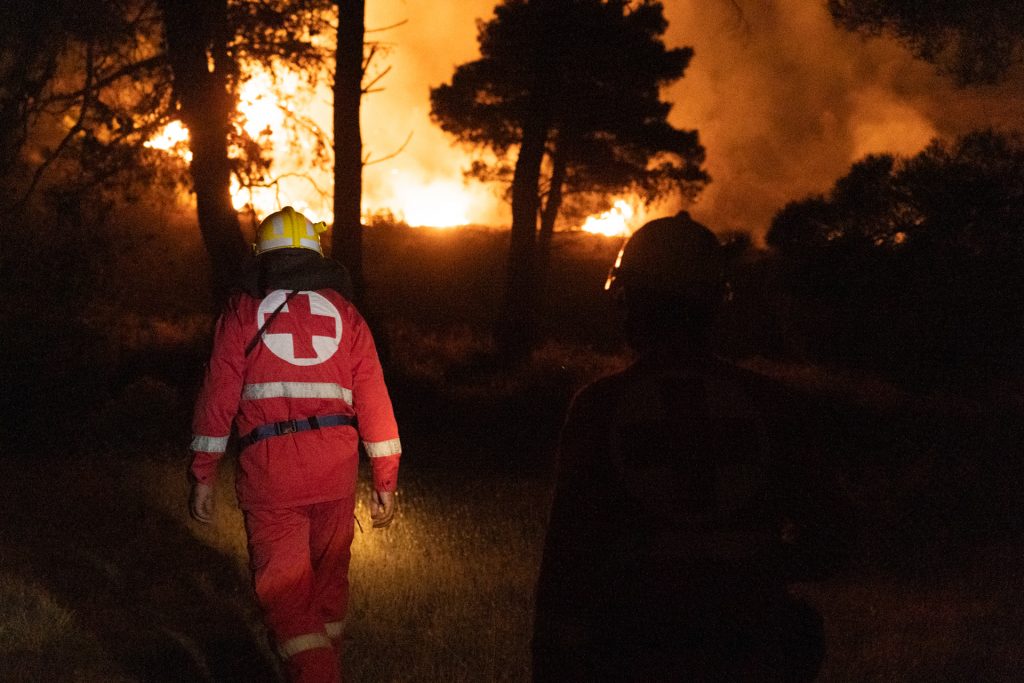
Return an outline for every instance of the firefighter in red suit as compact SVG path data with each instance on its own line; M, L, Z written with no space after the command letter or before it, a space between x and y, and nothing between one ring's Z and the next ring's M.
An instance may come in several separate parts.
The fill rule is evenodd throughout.
M393 517L401 446L392 407L370 330L358 311L344 295L351 285L339 263L323 258L318 237L326 224L314 223L289 206L263 219L258 232L256 267L246 291L232 297L217 324L212 354L194 413L193 426L190 510L197 521L210 522L218 461L225 452L233 425L238 432L240 453L236 489L244 515L256 596L291 681L339 681L339 658L348 599L348 576L360 439L372 465L374 493L370 506L374 527L388 526Z

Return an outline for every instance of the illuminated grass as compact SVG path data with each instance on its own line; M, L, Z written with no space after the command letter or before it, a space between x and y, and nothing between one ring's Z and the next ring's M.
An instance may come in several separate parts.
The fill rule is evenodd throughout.
M549 495L544 481L504 475L475 479L466 474L418 473L409 466L404 473L396 522L387 530L372 530L366 505L369 489L363 482L356 511L364 530L356 532L351 572L352 594L344 668L348 681L529 681L529 642L532 618L532 598ZM979 680L1013 680L1024 664L1024 652L1017 644L1024 618L1017 596L1024 569L1014 544L1005 543L978 557L930 557L909 577L861 567L824 584L799 587L826 617L828 650L821 681L956 681L980 675ZM217 547L234 549L240 568L244 563L244 536L239 515L225 492L216 527L197 531Z
M413 481L406 483L400 498L400 517L393 529L358 532L353 549L353 598L349 632L353 640L345 666L353 680L442 680L451 681L528 680L528 646L532 623L532 603L546 511L546 486L535 481L470 481L457 476L447 482ZM365 521L369 516L361 502L356 514Z
M529 676L528 646L532 625L532 601L548 504L548 485L539 479L471 478L466 475L418 474L409 466L403 472L396 521L388 530L372 529L367 503L370 489L364 476L358 496L356 514L363 531L357 525L350 576L352 594L347 629L348 641L344 667L347 681L460 681L527 680ZM222 470L214 525L208 526L187 522L197 538L236 559L240 572L248 572L242 516L234 503L229 466ZM183 516L185 488L178 470L169 466L147 467L137 474L159 506ZM252 631L263 631L251 609Z
M186 638L197 661L213 666L224 653L215 628L201 629L178 611L186 609L242 619L244 628L230 636L261 643L254 655L274 666L247 580L244 532L228 476L222 477L215 524L207 528L187 521L182 463L141 459L89 465L100 470L92 483L75 474L58 481L41 477L18 483L17 506L6 509L6 529L37 523L43 531L54 513L52 491L76 500L68 509L88 517L93 485L106 486L130 515L133 532L103 554L92 538L94 570L84 565L76 528L17 535L0 544L0 681L96 681L147 680L119 673L138 651L127 649L111 659L109 637L99 641L90 630L112 620L139 628L138 614L148 614ZM348 651L343 664L349 681L528 681L532 596L549 493L543 477L423 470L411 459L403 471L398 516L392 529L370 529L366 485L361 486L357 515L364 527L354 542ZM1024 555L1020 541L1002 540L970 554L961 546L941 546L917 562L890 569L875 567L864 559L846 574L824 584L800 588L825 613L829 645L822 681L911 681L1018 680L1024 661L1018 635L1024 631L1024 608L1019 603L1019 587L1024 579ZM105 576L130 578L134 567L159 550L190 561L146 563L145 585L127 586L132 602L104 601ZM49 551L47 533L53 533L54 548L74 564L63 563L60 575L36 576L27 555ZM208 562L227 558L239 580L228 580ZM172 521L193 534L169 534L162 520ZM174 593L173 586L191 587L192 595ZM102 606L103 615L85 611L93 604ZM125 502L133 494L146 503Z

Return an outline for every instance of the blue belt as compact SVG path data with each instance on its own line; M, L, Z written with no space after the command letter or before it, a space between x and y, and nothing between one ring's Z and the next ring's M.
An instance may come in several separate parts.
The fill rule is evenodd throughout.
M260 426L255 428L249 433L239 439L239 446L243 449L259 441L276 436L336 426L356 426L357 421L355 416L337 414L337 415L315 416L303 419L288 420Z

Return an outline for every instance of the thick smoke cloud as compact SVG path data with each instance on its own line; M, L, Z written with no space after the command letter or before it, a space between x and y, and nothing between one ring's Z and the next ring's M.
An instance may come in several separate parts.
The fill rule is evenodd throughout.
M833 26L822 0L764 0L728 1L668 0L665 5L669 25L667 44L694 46L696 55L684 79L666 90L665 97L674 104L671 120L679 127L697 129L707 150L707 166L714 180L690 211L717 230L744 229L763 235L774 213L788 201L826 190L857 159L872 151L914 154L936 136L953 136L979 126L1015 126L1024 105L1024 78L1015 73L1004 86L960 89L892 40L852 35ZM428 88L449 79L456 64L477 57L475 20L492 16L493 0L465 0L427 3L381 0L368 3L368 29L407 20L403 26L371 36L393 45L384 61L393 68L382 83L386 90L369 96L364 109L364 141L371 156L384 156L412 133L410 144L397 158L368 168L366 175L367 206L388 206L411 183L434 183L434 191L423 195L421 202L456 202L468 157L429 122ZM508 208L493 190L472 183L465 213L475 223L508 224Z

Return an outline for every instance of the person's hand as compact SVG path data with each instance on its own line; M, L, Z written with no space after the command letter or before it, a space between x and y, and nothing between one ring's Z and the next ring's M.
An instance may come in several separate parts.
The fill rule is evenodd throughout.
M391 492L374 491L370 505L371 518L373 523L373 528L384 528L389 526L393 521L395 509L395 494Z
M190 500L189 507L192 518L202 523L207 524L211 523L213 519L214 499L214 489L210 485L196 482L192 484L190 495Z

